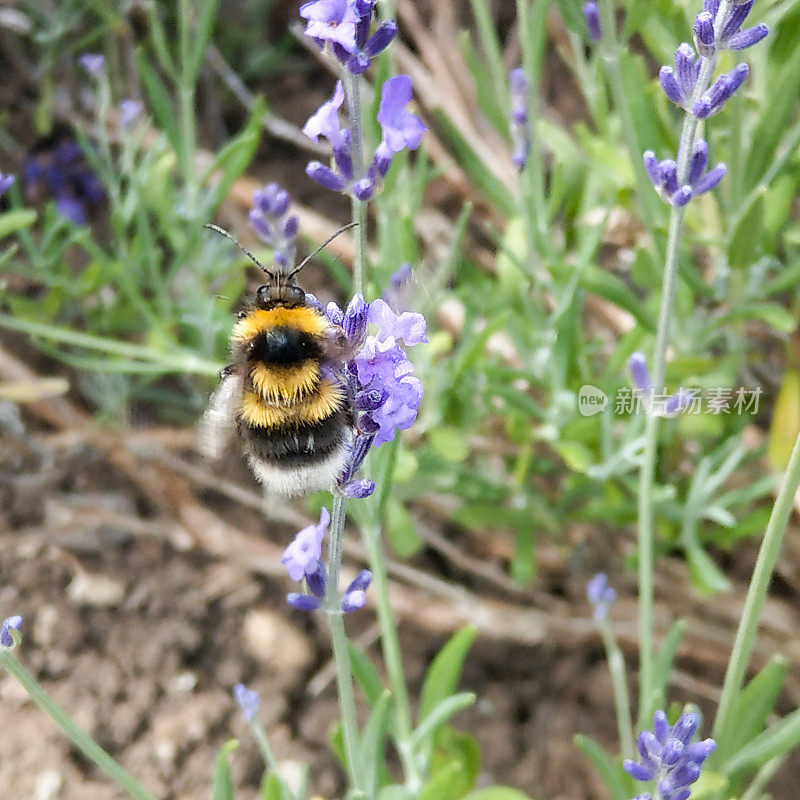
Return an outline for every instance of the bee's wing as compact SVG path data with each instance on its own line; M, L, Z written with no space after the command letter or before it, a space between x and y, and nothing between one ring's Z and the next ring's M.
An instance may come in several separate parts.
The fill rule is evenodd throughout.
M240 406L244 380L244 369L228 369L223 375L217 388L212 394L207 408L199 423L199 447L202 454L211 459L218 459L222 454L236 426L236 419Z

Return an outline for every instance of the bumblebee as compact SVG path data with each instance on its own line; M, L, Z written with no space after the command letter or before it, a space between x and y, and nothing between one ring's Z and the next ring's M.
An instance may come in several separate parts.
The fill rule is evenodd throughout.
M354 436L354 419L351 400L333 368L346 357L346 338L341 328L332 324L321 309L309 303L302 288L295 283L294 277L313 255L289 272L276 265L269 270L222 228L206 225L235 242L269 278L266 284L259 287L251 304L239 314L230 338L230 363L221 372L219 385L212 395L200 425L200 449L209 458L219 458L235 430L254 476L269 489L289 496L330 488L347 464Z

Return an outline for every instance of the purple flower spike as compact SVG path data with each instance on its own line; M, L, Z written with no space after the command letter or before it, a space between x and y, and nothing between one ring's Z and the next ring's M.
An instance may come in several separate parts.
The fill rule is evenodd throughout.
M528 121L529 84L522 68L515 68L509 72L509 86L511 102L510 133L513 147L511 159L517 169L522 170L527 162L531 147L531 136Z
M298 230L298 221L295 215L289 214L290 198L289 194L277 184L273 182L254 192L253 199L253 207L248 215L250 223L259 238L272 248L275 263L285 267L291 267L295 264L296 250L295 240Z
M698 52L704 57L708 58L716 53L716 46L714 28L714 19L709 12L703 11L696 16L693 27L694 42Z
M341 602L341 608L343 612L350 613L363 607L366 602L366 592L372 580L372 573L368 570L363 570L351 583L346 590Z
M688 181L690 184L694 184L700 177L704 170L708 159L708 145L704 139L698 138L695 142L692 148Z
M320 560L317 565L316 569L312 572L307 572L305 575L306 583L310 592L317 598L324 598L327 586L327 571L323 562Z
M623 765L625 771L635 779L641 781L657 781L657 800L686 800L691 792L690 787L700 776L703 763L716 746L712 738L690 745L698 724L697 716L692 713L683 714L670 729L665 713L659 709L654 716L654 730L640 733L637 742L640 758L639 763L626 759ZM652 798L649 793L638 796Z
M367 479L359 479L350 481L341 487L341 492L347 497L353 499L363 499L372 495L375 488L375 483Z
M364 299L360 294L356 294L349 303L344 313L342 321L342 327L349 343L354 347L359 347L364 341L370 309L370 305L366 303Z
M284 551L281 562L293 580L297 581L302 580L304 576L315 571L321 557L321 546L325 533L330 522L330 514L324 506L321 510L319 523L305 528L298 533L292 542Z
M649 394L652 388L650 378L647 362L645 356L639 352L635 352L629 357L628 364L634 382L639 390L645 394Z
M379 25L375 31L365 44L364 51L368 58L373 58L385 49L393 40L396 36L398 31L397 23L392 20L387 20Z
M15 183L15 176L11 174L6 174L0 173L0 197Z
M12 631L20 633L23 620L20 615L16 615L8 617L4 620L0 629L0 647L9 648L14 647L14 639L12 635Z
M316 182L325 188L334 191L339 191L343 189L345 185L345 181L328 167L318 161L311 161L306 168L306 174Z
M339 44L346 52L354 52L356 48L356 24L360 19L352 3L347 0L314 0L314 2L307 2L300 7L299 15L309 21L305 30L305 34L321 43Z
M698 180L694 188L695 195L701 195L716 188L726 173L727 169L725 164L720 163Z
M309 595L297 593L288 593L286 599L288 604L297 610L309 612L315 611L321 606L321 601L319 598Z
M250 690L244 684L240 683L233 688L233 695L236 702L241 708L244 718L249 722L255 718L260 710L261 702L259 695L255 690Z
M719 76L715 82L693 106L692 113L699 119L704 119L711 115L720 111L741 85L749 74L749 65L742 63L729 73Z
M80 56L78 60L81 66L91 75L96 78L100 76L103 72L105 67L105 56L102 54L93 54L87 53Z
M305 135L319 142L320 135L329 140L333 148L347 148L347 143L345 132L341 129L338 115L339 111L345 100L345 94L341 81L337 81L333 96L330 100L325 102L307 121L302 130Z
M662 88L668 99L677 105L682 105L684 101L684 95L680 85L671 67L663 66L659 73L659 77Z
M594 617L597 622L601 622L607 618L610 609L616 599L616 591L609 585L607 576L603 573L598 573L587 583L586 590L588 599L594 608Z
M412 100L412 88L410 76L402 74L391 78L384 82L381 92L381 100L377 117L382 129L383 140L394 153L399 152L407 147L414 151L419 145L423 135L428 129L417 116L405 110L405 106Z
M354 183L352 187L352 193L360 201L365 202L371 198L375 190L375 185L371 178L365 177Z
M756 44L766 37L769 33L769 29L767 25L763 23L759 24L751 28L738 32L731 36L726 42L726 47L731 50L739 51L750 47Z
M600 17L597 5L590 0L583 7L583 12L590 38L594 41L599 41L602 37L602 31Z

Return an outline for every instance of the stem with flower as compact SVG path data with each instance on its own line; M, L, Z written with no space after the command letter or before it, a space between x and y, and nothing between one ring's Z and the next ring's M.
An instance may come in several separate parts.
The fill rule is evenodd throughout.
M722 75L711 85L719 48L741 49L757 42L766 34L766 28L750 29L756 32L739 43L735 38L753 2L735 4L730 0L704 0L704 10L695 18L694 37L700 59L695 60L692 47L684 42L676 51L675 68L663 67L660 74L662 87L670 100L684 109L685 113L676 161L667 160L659 162L650 150L643 155L647 174L659 194L671 207L660 310L653 359L652 385L660 392L665 383L666 353L670 336L686 205L693 197L714 189L726 172L722 163L705 173L708 151L705 141L697 136L699 121L720 110L745 79L748 69L743 64L727 75ZM640 473L638 506L639 528L639 619L641 682L639 719L640 727L650 715L655 698L652 628L653 620L654 519L653 496L660 416L648 413L645 429L644 455Z

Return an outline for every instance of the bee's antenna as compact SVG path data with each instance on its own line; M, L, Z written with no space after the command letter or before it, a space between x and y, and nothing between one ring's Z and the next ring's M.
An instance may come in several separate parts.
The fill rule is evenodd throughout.
M322 251L327 245L344 232L358 225L358 222L352 222L342 227L324 241L314 252L309 255L294 269L287 275L287 279L291 279L296 274L312 259Z
M214 224L205 224L202 226L222 235L230 240L241 250L264 272L274 280L275 280L275 275L264 265L230 233L224 229Z

